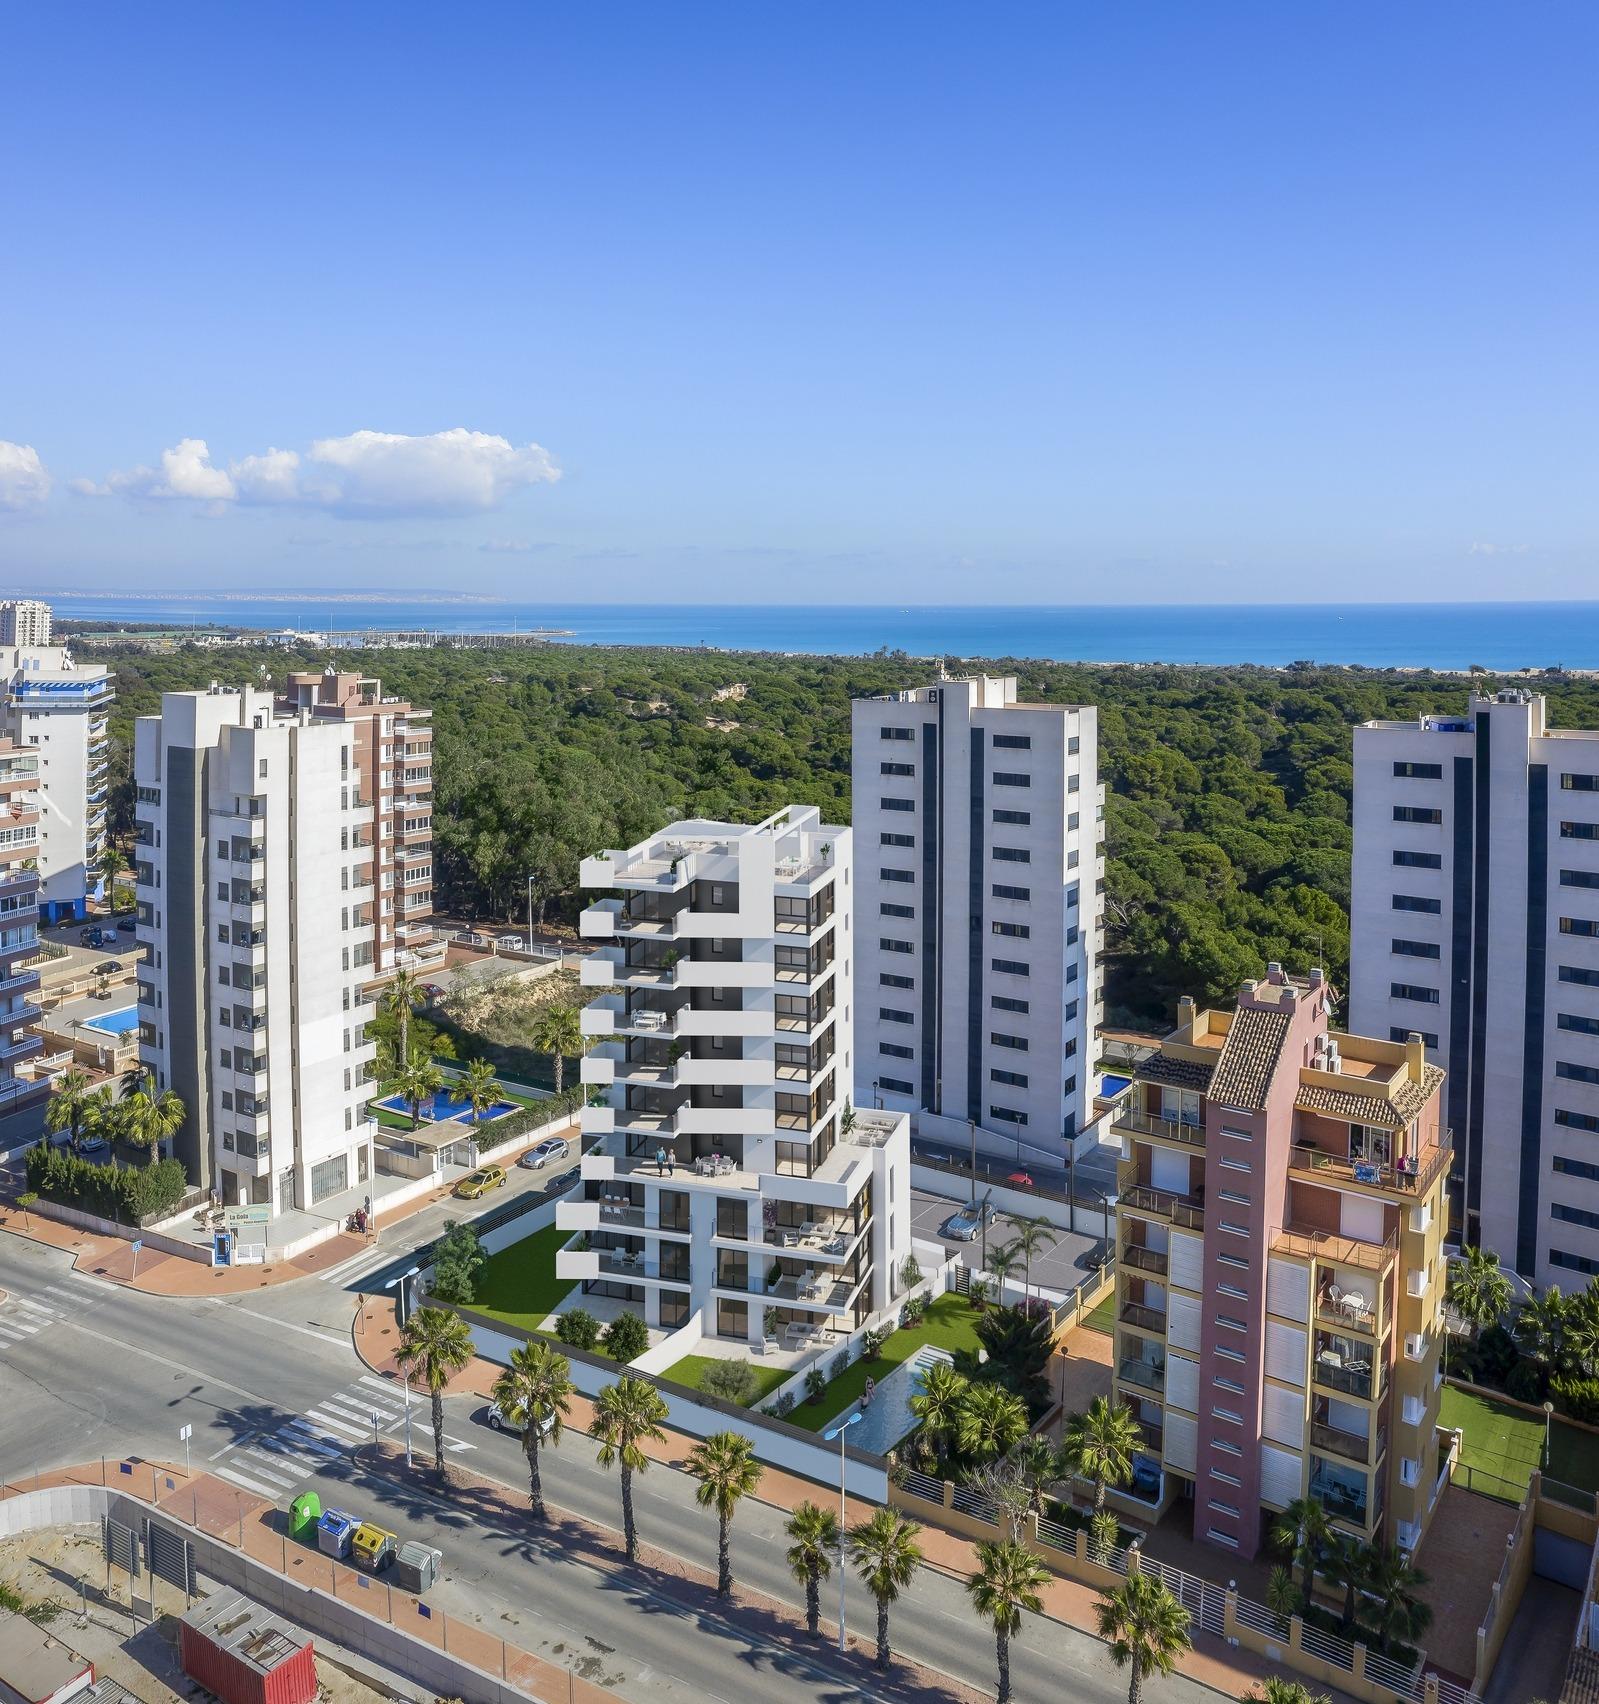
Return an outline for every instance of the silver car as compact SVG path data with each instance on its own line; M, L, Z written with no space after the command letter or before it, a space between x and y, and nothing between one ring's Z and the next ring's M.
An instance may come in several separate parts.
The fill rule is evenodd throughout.
M566 1159L570 1153L570 1142L561 1138L547 1138L526 1152L518 1162L521 1167L529 1169L542 1169L551 1162Z
M493 1403L488 1408L485 1416L486 1422L491 1429L520 1435L523 1428L508 1417L498 1403ZM540 1428L540 1436L546 1436L553 1430L554 1416L546 1416Z

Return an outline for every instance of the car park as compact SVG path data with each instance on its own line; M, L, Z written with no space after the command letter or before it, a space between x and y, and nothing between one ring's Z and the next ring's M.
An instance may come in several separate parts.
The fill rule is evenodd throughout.
M947 1218L939 1227L941 1236L953 1241L974 1241L983 1229L984 1210L981 1206L969 1204ZM992 1223L993 1211L990 1207L987 1211L988 1220Z
M518 1164L525 1169L542 1169L551 1162L566 1159L570 1154L570 1144L566 1139L553 1137L542 1140L520 1157Z
M499 1165L489 1165L480 1168L459 1180L454 1187L453 1193L457 1198L467 1200L477 1199L493 1189L504 1186L508 1181L506 1172Z

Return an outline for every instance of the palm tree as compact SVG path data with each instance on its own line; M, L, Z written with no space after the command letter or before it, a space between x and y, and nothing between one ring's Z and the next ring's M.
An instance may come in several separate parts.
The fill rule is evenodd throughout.
M47 1129L54 1134L68 1129L71 1149L76 1152L80 1143L89 1093L89 1079L86 1073L76 1068L69 1068L55 1079L52 1093L46 1108L45 1119Z
M577 1057L582 1052L584 1040L581 1029L579 1006L564 1002L552 1002L541 1009L534 1018L529 1034L530 1043L535 1050L549 1054L552 1061L554 1089L557 1098L562 1094L565 1057Z
M1358 1595L1369 1579L1371 1557L1368 1546L1351 1535L1335 1531L1320 1566L1329 1585L1344 1593L1341 1627L1346 1634L1355 1624Z
M1103 1508L1108 1487L1125 1485L1132 1479L1132 1455L1143 1443L1137 1419L1130 1408L1107 1397L1095 1397L1087 1409L1068 1418L1063 1439L1063 1454L1072 1473L1091 1482L1094 1488L1093 1511L1098 1514Z
M459 1081L459 1091L471 1107L473 1124L481 1123L483 1112L498 1101L503 1091L496 1078L492 1064L487 1059L477 1059L469 1062Z
M1433 1618L1432 1608L1418 1593L1428 1582L1428 1576L1413 1565L1406 1554L1393 1545L1370 1547L1366 1585L1375 1600L1372 1617L1384 1654L1391 1656L1394 1644L1400 1641L1413 1643L1425 1633Z
M153 1077L146 1076L144 1087L120 1102L124 1133L130 1142L147 1149L148 1164L155 1164L160 1156L160 1144L180 1130L187 1115L186 1105L172 1088L156 1093Z
M702 1507L715 1507L719 1522L718 1595L731 1596L730 1527L735 1508L742 1498L754 1492L764 1471L754 1457L752 1441L740 1433L724 1431L709 1435L690 1451L688 1468L700 1481L695 1498Z
M1331 1704L1330 1696L1325 1694L1314 1694L1303 1682L1271 1676L1245 1695L1242 1704Z
M1300 1497L1289 1503L1273 1532L1274 1542L1282 1549L1290 1552L1295 1563L1302 1568L1302 1600L1306 1606L1312 1602L1314 1577L1323 1556L1333 1540L1334 1530L1324 1507L1313 1497Z
M921 1425L928 1442L941 1455L955 1434L963 1401L970 1383L947 1362L939 1361L929 1366L925 1374L921 1391L911 1397L908 1406Z
M104 883L104 897L111 910L115 912L115 878L128 868L128 860L120 849L108 841L102 849L96 861Z
M1103 1594L1095 1607L1099 1636L1108 1643L1117 1666L1131 1665L1129 1704L1141 1704L1146 1673L1170 1674L1182 1653L1191 1648L1189 1612L1161 1581L1146 1573L1131 1574L1118 1588Z
M1547 1373L1558 1368L1566 1348L1566 1335L1576 1298L1567 1299L1557 1284L1525 1301L1517 1312L1512 1329L1518 1349Z
M1022 1254L1017 1242L1013 1241L998 1245L988 1251L986 1266L995 1281L997 1301L1003 1307L1005 1285L1022 1265Z
M787 1552L787 1560L794 1577L805 1588L807 1624L810 1635L815 1638L819 1633L821 1583L831 1576L833 1556L840 1548L841 1529L836 1514L809 1501L798 1504L785 1526L785 1532L792 1542Z
M1510 1281L1502 1271L1497 1255L1478 1247L1462 1249L1462 1258L1450 1268L1446 1291L1446 1300L1455 1313L1472 1328L1474 1337L1503 1317L1510 1307L1513 1292Z
M1565 1308L1563 1354L1585 1377L1591 1377L1599 1363L1599 1298L1590 1287L1571 1297Z
M957 1438L962 1454L981 1460L992 1460L1003 1455L1026 1434L1028 1424L1026 1407L1019 1398L995 1383L970 1384L959 1409L957 1424Z
M111 1084L103 1083L85 1097L81 1119L82 1133L101 1138L113 1144L127 1131L126 1105L128 1096L120 1099Z
M923 1556L916 1540L921 1528L893 1509L884 1506L849 1532L850 1553L860 1578L877 1602L877 1667L886 1670L890 1663L889 1626L889 1607L910 1583Z
M512 1349L508 1367L495 1382L492 1395L505 1417L522 1431L522 1443L529 1470L530 1513L535 1520L542 1521L547 1517L541 1488L540 1447L545 1440L553 1447L559 1443L574 1388L570 1380L570 1361L545 1340L533 1339Z
M1045 1494L1050 1486L1064 1476L1061 1453L1051 1446L1045 1438L1031 1434L1019 1443L1010 1458L1019 1479L1026 1486L1029 1496L1029 1505L1033 1512L1042 1515L1044 1508Z
M1302 1609L1304 1600L1290 1568L1279 1563L1272 1566L1266 1588L1267 1606L1286 1632L1290 1619Z
M409 1019L423 1000L421 983L416 973L401 966L395 970L381 996L382 1009L397 1019L397 1044L395 1055L396 1061L408 1061L410 1057L409 1034Z
M414 1371L430 1396L436 1472L442 1479L444 1472L444 1421L443 1394L452 1377L472 1361L475 1348L467 1325L455 1314L444 1309L425 1307L415 1311L402 1329L400 1343L395 1353L396 1363L408 1374Z
M1006 1213L1006 1219L1017 1234L1009 1246L1017 1251L1022 1258L1024 1273L1024 1295L1030 1299L1030 1267L1032 1258L1052 1248L1058 1240L1058 1235L1049 1221L1042 1217L1027 1217Z
M979 1616L994 1625L998 1679L996 1704L1009 1704L1011 1697L1009 1640L1019 1632L1023 1613L1041 1614L1043 1605L1040 1589L1051 1577L1041 1561L1019 1542L980 1541L976 1548L978 1566L967 1582L968 1594Z
M633 1473L646 1471L649 1460L642 1447L646 1441L666 1442L662 1424L668 1416L668 1406L658 1390L642 1378L626 1375L602 1390L594 1404L593 1434L601 1444L596 1458L603 1469L620 1465L625 1551L629 1564L637 1561L637 1534L632 1495Z
M409 1107L413 1130L420 1125L420 1106L425 1101L430 1101L443 1084L444 1078L439 1066L419 1052L415 1050L408 1058L396 1081L396 1088Z

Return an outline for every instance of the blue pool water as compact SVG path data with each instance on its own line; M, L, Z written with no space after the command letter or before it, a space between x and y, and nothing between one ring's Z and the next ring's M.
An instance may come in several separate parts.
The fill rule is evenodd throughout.
M923 1392L927 1367L939 1362L949 1363L952 1358L946 1351L928 1346L883 1378L877 1386L870 1406L865 1408L862 1419L847 1435L847 1441L856 1448L882 1455L894 1448L919 1423L909 1405L911 1398ZM856 1403L829 1422L822 1430L831 1430L862 1406Z
M463 1098L457 1098L447 1087L435 1091L430 1108L427 1101L422 1102L421 1110L424 1117L437 1121L457 1119L465 1115L465 1122L472 1122L470 1103ZM494 1102L484 1110L481 1121L486 1123L518 1109L518 1103L507 1101ZM402 1095L394 1094L377 1103L385 1109L409 1115L410 1107Z
M131 1006L115 1011L108 1012L84 1021L84 1027L118 1036L126 1034L138 1028L137 1007Z
M1107 1097L1112 1097L1118 1094L1130 1084L1131 1078L1126 1076L1106 1073L1101 1078L1100 1095Z

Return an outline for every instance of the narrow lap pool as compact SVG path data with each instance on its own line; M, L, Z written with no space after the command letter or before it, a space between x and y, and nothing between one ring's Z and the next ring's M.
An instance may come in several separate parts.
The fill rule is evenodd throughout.
M847 1442L858 1448L876 1454L885 1454L916 1428L918 1422L909 1405L912 1398L924 1390L927 1368L939 1362L952 1363L949 1352L925 1345L910 1359L884 1377L876 1387L871 1404L865 1407L861 1421L849 1431ZM858 1401L828 1422L823 1431L831 1430L863 1407Z

